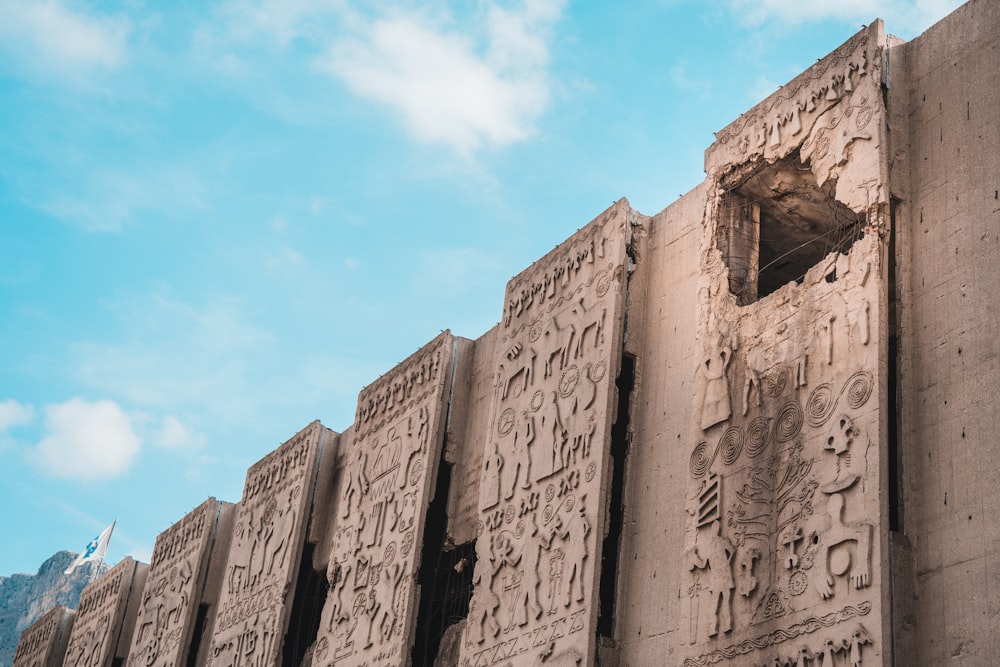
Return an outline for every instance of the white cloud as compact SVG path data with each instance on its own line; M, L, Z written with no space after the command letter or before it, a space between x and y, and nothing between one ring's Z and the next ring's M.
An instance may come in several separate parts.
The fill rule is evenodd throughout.
M176 417L171 415L163 419L159 427L154 433L152 441L157 446L168 449L178 449L203 446L204 438L190 429Z
M877 17L886 20L887 31L914 35L924 30L960 5L963 0L857 0L811 0L807 2L800 0L729 0L730 8L751 25L759 25L771 20L793 24L825 20L855 21L866 24Z
M524 139L534 132L534 124L549 102L548 49L546 40L551 27L561 14L561 2L529 1L516 10L490 5L479 41L474 26L460 32L418 14L398 14L366 23L357 35L336 43L320 66L345 83L354 94L387 107L399 114L406 128L418 141L447 144L461 153L469 154L486 144L501 147Z
M139 451L141 442L133 430L129 417L116 402L106 400L90 402L75 398L65 403L46 406L45 412L45 436L38 444L35 452L37 463L53 477L86 480L104 479L118 476L127 471Z
M119 340L107 342L81 342L72 347L70 365L77 378L93 391L123 399L129 405L158 414L178 414L186 410L235 419L244 418L256 408L250 397L258 397L259 383L251 381L249 376L261 359L272 359L272 335L246 322L243 301L236 299L217 299L205 304L193 304L177 300L165 292L134 294L105 305L109 316L123 334Z
M34 410L32 406L20 403L13 399L8 399L0 403L0 434L14 427L29 425L34 419Z
M118 232L145 212L169 210L174 212L190 210L203 210L207 205L204 185L192 170L172 166L150 167L139 166L131 170L101 169L85 173L70 187L75 189L55 191L40 189L33 197L41 209L62 220L92 232Z
M122 65L126 57L127 40L130 27L128 21L121 17L98 16L75 10L58 0L1 0L0 5L0 47L13 54L25 65L63 74L76 75L92 69L113 69Z

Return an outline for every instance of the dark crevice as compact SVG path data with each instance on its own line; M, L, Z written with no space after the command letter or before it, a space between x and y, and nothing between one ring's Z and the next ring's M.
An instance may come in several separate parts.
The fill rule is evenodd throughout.
M187 667L196 667L198 654L202 643L210 605L202 603L198 607L195 623L186 661Z
M412 667L431 667L438 656L445 631L452 625L468 617L472 591L472 578L475 565L474 541L455 547L447 536L447 507L453 466L442 458L438 472L434 497L428 508L424 532L424 545L419 575L420 600L412 656Z
M888 399L887 403L888 449L888 498L889 530L897 532L902 530L903 521L901 448L899 439L901 430L900 391L898 358L899 354L897 283L895 200L890 205L890 227L888 257L888 305L887 310L888 330L887 379Z
M312 569L313 554L316 544L305 542L301 557L291 616L284 643L282 664L287 667L296 667L302 663L307 651L315 641L320 627L322 610L325 600L328 587L324 572L318 572Z
M600 583L600 604L597 627L598 635L613 640L619 568L619 554L624 522L624 492L629 445L630 407L631 395L635 381L635 357L624 353L621 362L621 370L616 382L618 390L618 400L616 416L611 432L610 454L611 458L611 488L606 537L603 544Z

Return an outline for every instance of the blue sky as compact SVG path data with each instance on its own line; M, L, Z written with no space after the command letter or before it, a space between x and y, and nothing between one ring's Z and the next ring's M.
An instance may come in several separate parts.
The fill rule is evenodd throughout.
M958 5L952 0L741 0L608 3L549 0L454 2L267 0L204 2L0 0L0 447L1 573L32 572L57 549L79 550L117 516L108 562L130 554L148 562L155 536L211 495L238 502L246 468L315 418L339 432L352 422L357 391L445 329L475 339L500 319L505 282L624 195L641 213L654 214L703 180L702 155L713 134L879 15L893 33L910 40Z

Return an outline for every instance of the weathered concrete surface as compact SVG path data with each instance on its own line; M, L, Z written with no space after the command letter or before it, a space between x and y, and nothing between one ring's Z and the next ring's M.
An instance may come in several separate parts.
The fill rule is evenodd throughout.
M629 253L635 215L626 201L622 199L508 284L493 360L495 382L479 487L480 532L474 580L476 587L462 649L462 663L474 666L493 664L500 658L510 665L530 665L543 661L561 665L595 661L601 548L606 527L610 436L617 398L614 382L620 366Z
M232 505L209 498L198 507L157 537L132 639L127 663L128 667L170 667L181 664L187 664L192 651L197 655L199 647L191 645L194 634L205 630L196 627L219 525L231 524Z
M365 665L369 667L409 664L419 603L417 581L427 508L433 497L458 354L465 345L446 332L360 392L355 422L341 441L338 488L332 519L330 556L327 570L328 592L313 653L314 665Z
M283 644L292 608L293 596L309 522L318 465L323 451L335 438L335 434L316 420L248 470L243 495L238 507L213 629L207 664L216 666L275 665L282 663Z
M126 659L149 566L127 557L83 590L63 664L67 667L111 667L116 660L122 661Z
M13 667L58 667L62 665L76 613L59 604L22 632L13 661Z
M644 243L640 244L635 279L640 289L631 290L626 349L637 357L637 377L633 397L632 420L633 437L629 454L624 536L620 555L621 571L616 628L622 665L675 664L680 611L679 578L675 565L683 561L684 494L689 444L688 429L692 407L690 400L675 400L693 393L692 346L696 338L699 259L707 187L701 185L653 218Z
M1000 4L989 0L976 0L962 7L917 38L892 50L889 105L906 124L893 132L894 194L902 200L896 206L898 266L901 432L903 480L903 528L912 546L916 596L915 626L902 627L923 665L986 665L1000 660L1000 492L1000 439L1000 419L995 388L1000 382L1000 360L997 343L1000 231Z

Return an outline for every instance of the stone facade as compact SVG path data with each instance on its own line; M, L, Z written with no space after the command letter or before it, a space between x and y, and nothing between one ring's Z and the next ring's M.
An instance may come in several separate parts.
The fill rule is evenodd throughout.
M354 423L338 435L315 422L249 470L242 500L227 520L213 499L161 535L141 604L121 614L125 576L122 564L97 581L81 603L65 664L109 665L115 623L133 638L128 664L390 666L758 665L772 667L986 664L999 660L1000 573L997 478L997 353L1000 155L1000 5L974 0L910 43L893 38L877 20L720 132L705 154L705 182L657 215L644 217L622 199L508 283L498 324L475 341L443 333L360 393Z
M128 667L169 667L187 662L198 619L199 606L202 602L213 554L217 562L225 554L215 549L220 525L224 536L226 527L231 525L233 505L209 498L185 517L158 536L152 556L150 568L138 613L127 662Z
M81 595L63 663L64 667L110 667L127 657L141 594L146 580L148 566L127 557L85 588Z
M76 613L59 604L23 631L13 661L14 667L58 667L62 665L74 619Z

